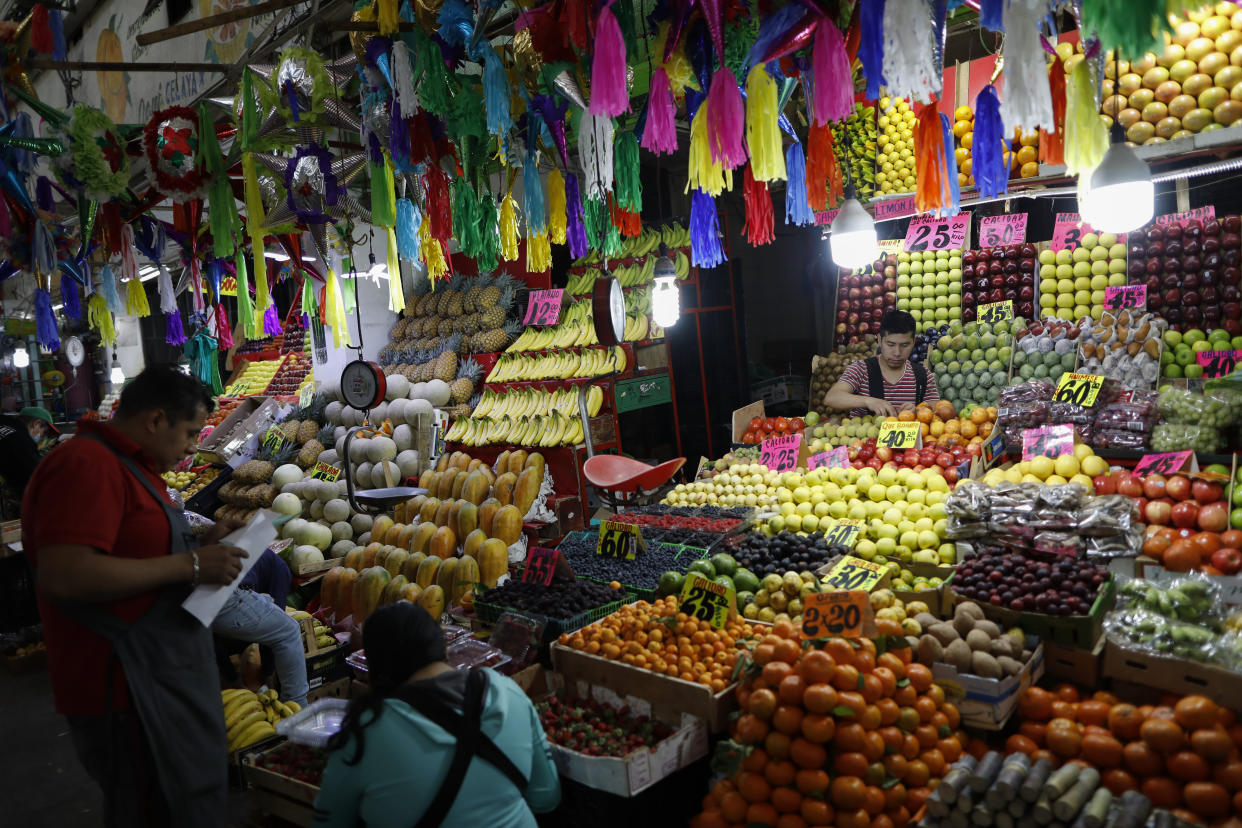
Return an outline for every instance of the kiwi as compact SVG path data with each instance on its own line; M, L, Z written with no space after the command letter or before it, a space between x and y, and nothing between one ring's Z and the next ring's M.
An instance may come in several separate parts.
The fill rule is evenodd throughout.
M982 630L976 628L969 631L965 639L966 642L972 651L978 651L987 652L993 640Z
M944 652L944 648L939 640L929 634L925 634L919 640L917 651L918 661L923 664L929 665L943 660Z
M985 619L976 622L975 629L985 631L991 640L998 638L1001 634L1000 628L995 622Z
M960 638L954 627L947 623L936 623L926 628L926 632L935 637L942 645L946 646Z
M913 620L919 621L918 622L925 631L935 624L940 623L940 619L928 612L917 613Z
M966 601L958 604L955 609L955 618L960 615L968 615L978 622L986 619L982 610L975 602Z
M1015 659L1005 656L1001 656L996 659L996 663L1003 672L1005 677L1009 677L1017 675L1022 671L1023 665Z
M995 679L1001 679L1004 673L997 659L985 652L975 651L971 656L970 667L969 671L981 677Z
M972 654L968 644L964 640L956 639L944 650L944 661L952 665L960 673L971 672Z
M1007 657L1012 659L1021 654L1021 649L1016 644L1013 639L1008 636L1002 636L992 641L987 652L996 657Z
M964 638L973 630L976 620L968 614L959 613L955 615L951 623L953 627L960 636Z

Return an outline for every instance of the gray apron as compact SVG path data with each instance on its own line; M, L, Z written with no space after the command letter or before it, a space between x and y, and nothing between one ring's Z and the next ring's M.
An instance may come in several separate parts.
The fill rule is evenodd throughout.
M149 610L132 625L94 604L57 604L57 608L78 623L110 641L124 671L133 705L143 727L162 789L177 825L189 828L216 828L228 824L227 785L227 746L219 681L211 632L179 605L191 591L185 586L165 587ZM190 552L198 544L182 512L169 505L134 462L94 435L83 435L108 447L163 508L171 526L170 554ZM108 664L107 715L112 714L112 662Z

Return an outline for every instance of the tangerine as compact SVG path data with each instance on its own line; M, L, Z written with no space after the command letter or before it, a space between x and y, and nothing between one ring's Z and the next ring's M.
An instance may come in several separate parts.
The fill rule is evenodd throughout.
M1213 701L1201 695L1189 695L1178 701L1174 708L1174 713L1177 723L1187 730L1192 730L1213 727L1219 722L1219 709Z
M814 768L812 769L799 769L796 774L795 785L798 791L805 795L814 795L818 797L827 792L830 783L830 779L827 773L821 769Z
M842 811L855 811L862 808L866 798L866 787L860 778L853 776L839 776L831 782L830 795L833 806ZM848 815L839 812L837 826L842 825L841 819ZM866 825L871 821L867 817Z
M1186 736L1181 727L1173 720L1157 716L1160 709L1159 708L1140 726L1140 733L1142 740L1158 752L1168 754L1174 753L1181 749L1186 743Z
M810 713L827 714L838 705L838 695L836 689L826 683L815 683L808 686L803 694L803 705Z

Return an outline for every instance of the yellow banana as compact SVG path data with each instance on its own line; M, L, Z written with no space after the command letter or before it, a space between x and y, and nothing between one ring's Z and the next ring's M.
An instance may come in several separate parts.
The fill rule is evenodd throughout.
M276 734L273 725L264 720L256 723L248 729L229 741L229 751L234 752Z

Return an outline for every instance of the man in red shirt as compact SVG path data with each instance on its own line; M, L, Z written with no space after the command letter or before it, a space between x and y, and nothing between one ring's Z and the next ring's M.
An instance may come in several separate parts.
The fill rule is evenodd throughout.
M866 416L870 413L893 417L901 411L912 410L921 402L940 399L934 376L922 365L909 361L915 342L915 322L911 314L901 311L890 311L882 317L879 338L879 355L850 364L825 395L824 402L827 407L836 410L848 409L851 417Z
M226 780L226 754L197 756L207 783L185 783L168 754L168 743L206 732L206 743L215 743L210 711L183 711L179 681L192 677L199 685L216 675L209 632L179 606L194 584L230 584L239 574L245 551L215 544L233 527L219 524L196 549L187 539L188 529L169 500L160 475L193 453L213 401L205 386L171 366L156 366L144 371L124 389L112 423L81 422L78 434L42 461L27 487L22 508L24 543L34 569L56 707L68 720L80 761L105 791L106 825L149 826L171 824L169 804L178 809L177 825L208 825L215 816L184 817L201 796L210 803L202 811L214 815L226 802L227 791L206 789ZM154 652L135 676L126 657L150 625L169 638L164 652ZM219 707L218 676L213 687L186 691L191 696L212 692ZM152 721L161 706L174 717L171 723ZM219 715L219 744L224 744L223 715ZM205 651L208 661L205 674L198 656ZM221 813L217 824L227 823L227 813Z

